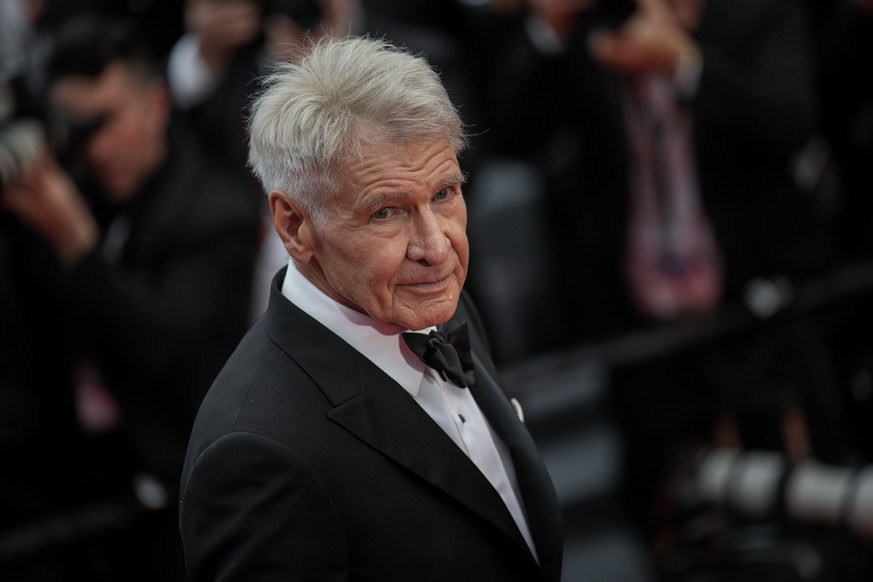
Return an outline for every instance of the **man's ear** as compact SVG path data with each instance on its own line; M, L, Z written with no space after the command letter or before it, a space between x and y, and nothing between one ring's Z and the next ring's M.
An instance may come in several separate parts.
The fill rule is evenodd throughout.
M269 193L269 206L275 228L290 256L300 263L308 263L312 255L311 221L305 211L292 201L285 192L276 190Z

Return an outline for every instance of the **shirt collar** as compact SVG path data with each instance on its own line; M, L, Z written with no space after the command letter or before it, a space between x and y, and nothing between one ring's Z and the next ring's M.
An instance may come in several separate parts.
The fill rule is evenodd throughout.
M318 321L375 364L413 396L417 396L426 368L425 364L408 348L401 334L407 330L397 324L380 321L337 302L317 287L302 274L291 258L282 286L282 294L299 308Z

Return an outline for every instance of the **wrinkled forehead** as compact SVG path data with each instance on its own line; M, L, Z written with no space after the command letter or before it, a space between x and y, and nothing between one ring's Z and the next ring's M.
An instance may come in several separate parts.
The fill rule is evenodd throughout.
M419 197L428 198L443 188L459 186L464 180L455 152L447 138L439 140L390 140L364 145L359 154L352 157L339 169L336 195L323 200L323 209L337 211L341 214L362 211L377 204L379 200L398 200Z
M358 188L364 187L367 183L375 180L422 185L440 183L452 180L460 173L457 157L448 138L440 137L432 139L387 139L379 142L363 144L359 152L347 159L342 172L343 179L342 184Z

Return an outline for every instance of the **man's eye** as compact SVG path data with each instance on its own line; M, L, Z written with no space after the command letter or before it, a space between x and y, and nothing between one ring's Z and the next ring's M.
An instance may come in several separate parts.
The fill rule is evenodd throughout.
M434 197L435 200L443 200L451 197L454 191L452 188L445 188L436 193Z
M387 208L382 208L378 210L372 214L372 218L379 220L386 219L391 216L391 209L386 207Z

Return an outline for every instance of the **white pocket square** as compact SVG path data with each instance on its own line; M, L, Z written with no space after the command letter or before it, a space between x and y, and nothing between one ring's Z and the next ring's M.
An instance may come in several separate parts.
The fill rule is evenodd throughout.
M521 422L524 423L524 413L522 408L518 400L513 397L510 401L515 412Z

